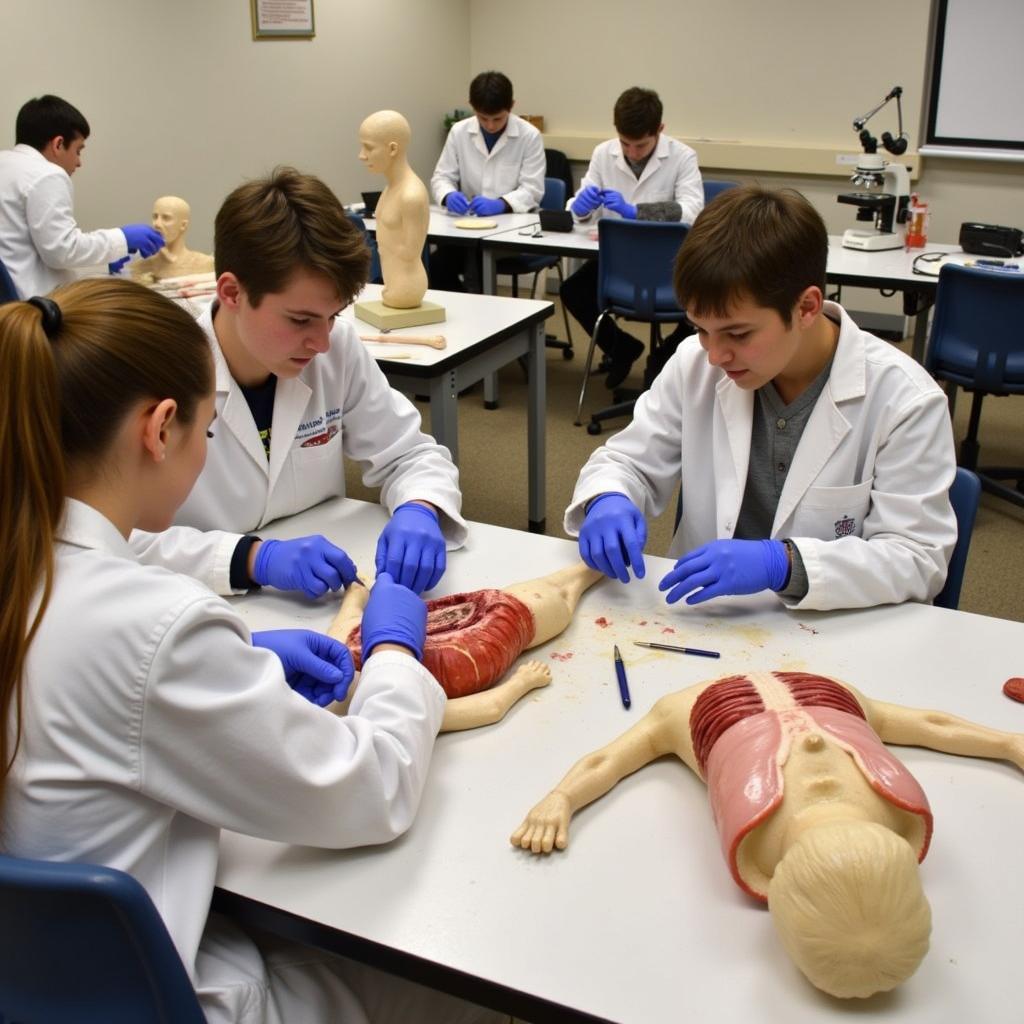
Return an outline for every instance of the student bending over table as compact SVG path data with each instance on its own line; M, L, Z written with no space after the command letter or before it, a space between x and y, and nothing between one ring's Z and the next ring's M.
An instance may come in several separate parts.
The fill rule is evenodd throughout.
M698 218L679 251L673 275L678 299L697 330L697 340L683 343L636 407L632 423L595 452L582 470L564 520L586 563L625 583L643 575L647 517L663 513L681 480L682 515L668 554L681 558L659 584L670 604L687 594L688 605L723 596L773 590L790 607L805 609L849 608L932 599L941 589L958 531L948 494L956 469L947 398L922 367L897 349L858 328L838 304L823 300L828 243L822 218L800 193L750 187L723 192Z
M0 631L4 850L13 856L104 864L128 872L146 888L170 933L210 1023L501 1021L505 1018L331 955L245 932L230 920L209 913L222 827L273 840L335 849L386 842L408 829L416 813L445 703L444 692L420 662L426 611L420 598L382 572L371 592L363 620L364 650L369 652L348 716L330 715L290 690L313 684L341 697L353 676L344 645L309 630L276 630L251 635L236 611L195 579L136 562L126 541L133 529L163 530L201 472L215 413L215 366L205 334L188 314L143 286L122 280L91 279L68 285L47 298L0 307L0 378L8 389L0 408L0 474L27 483L0 492L0 572L7 588Z

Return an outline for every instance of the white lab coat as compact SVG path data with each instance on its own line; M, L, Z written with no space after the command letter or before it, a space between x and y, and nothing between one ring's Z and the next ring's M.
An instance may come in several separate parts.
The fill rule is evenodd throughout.
M390 512L411 499L427 500L438 508L441 527L449 549L463 545L468 529L462 517L458 472L447 450L421 431L421 416L409 400L391 387L351 324L338 320L330 334L331 350L315 357L296 378L277 380L269 462L243 393L231 375L213 329L211 305L198 319L209 337L215 361L217 414L205 467L170 529L159 534L133 532L130 545L140 561L163 565L201 580L217 593L229 594L231 557L242 535L259 529L274 519L299 513L327 499L345 494L344 456L358 461L367 487L381 487L380 501ZM344 548L343 536L333 540Z
M469 199L478 196L506 199L513 212L522 213L537 209L544 193L545 185L546 158L541 134L532 124L511 113L506 129L488 153L477 118L473 115L452 125L431 179L431 190L436 203L442 204L445 196L454 190L462 191Z
M28 655L24 679L23 736L5 794L4 837L7 851L19 857L102 863L133 874L147 890L167 926L211 1024L365 1019L345 1014L352 997L340 976L307 952L322 1002L312 1005L277 984L254 943L236 926L209 916L221 827L264 838L331 849L388 842L412 825L445 706L445 695L433 676L409 654L382 651L368 660L346 717L316 707L288 688L277 655L250 645L248 628L232 608L196 581L156 567L139 565L113 524L88 505L70 500L56 551L56 576L50 602Z
M681 222L691 225L704 206L703 186L696 154L691 148L661 132L654 151L638 179L623 156L620 141L616 138L599 144L594 151L586 173L580 183L579 192L591 184L600 189L617 189L630 204L676 201L682 208ZM601 206L584 217L573 216L578 223L594 223L602 217L617 217L621 216ZM575 195L567 201L566 209L571 210Z
M810 587L802 600L785 602L800 609L850 608L933 598L942 587L958 527L947 495L957 467L946 397L921 366L892 346L859 329L837 303L825 302L825 314L840 324L840 336L829 379L809 418L786 478L770 536L794 540L804 561ZM625 492L649 518L664 512L682 478L683 516L667 554L675 558L713 539L733 537L747 480L755 393L742 390L709 363L695 336L685 340L637 404L632 423L593 454L581 472L564 522L567 532L578 536L588 500L605 491Z
M59 285L74 278L73 269L109 263L128 255L127 240L119 227L86 232L79 230L73 214L73 187L71 178L63 168L49 161L31 145L19 144L12 149L0 151L0 260L8 270L22 299L46 294Z

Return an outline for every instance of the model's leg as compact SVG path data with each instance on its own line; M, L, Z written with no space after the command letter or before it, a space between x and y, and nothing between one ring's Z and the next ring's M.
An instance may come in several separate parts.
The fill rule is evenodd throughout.
M602 578L602 574L580 562L547 576L503 587L503 591L517 598L527 605L534 617L535 627L534 636L527 648L534 647L558 635L568 626L581 595L589 587Z
M512 706L528 692L548 685L551 681L551 672L547 665L538 661L528 661L515 669L511 675L488 690L449 700L446 707L440 731L451 732L472 729L500 721Z

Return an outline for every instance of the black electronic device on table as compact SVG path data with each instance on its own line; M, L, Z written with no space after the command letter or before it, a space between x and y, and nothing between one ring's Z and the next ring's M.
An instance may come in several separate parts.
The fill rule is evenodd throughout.
M965 253L985 256L1012 257L1024 254L1024 233L1021 229L980 223L964 222L961 226L958 242Z
M542 210L538 212L541 228L545 231L568 232L573 230L573 217L569 211L555 210Z

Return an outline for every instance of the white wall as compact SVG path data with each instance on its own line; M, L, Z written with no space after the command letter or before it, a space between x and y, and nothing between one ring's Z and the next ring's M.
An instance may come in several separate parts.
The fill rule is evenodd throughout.
M16 111L26 99L48 92L62 96L81 110L92 128L82 167L74 176L77 218L83 227L92 228L148 219L154 197L179 194L192 204L190 247L210 250L214 215L226 193L242 181L286 162L322 177L344 201L357 200L359 191L381 188L381 180L364 171L358 160L357 127L364 116L378 109L396 108L406 115L414 128L410 162L428 180L443 142L442 114L465 99L469 77L469 0L315 0L316 39L252 41L249 0L4 0L0 12L0 147L13 146Z

